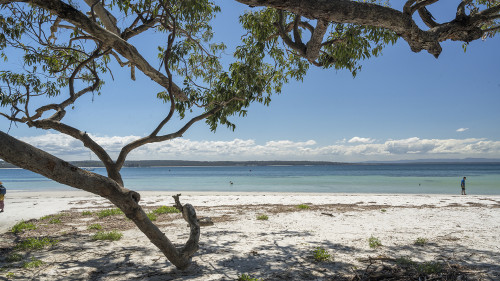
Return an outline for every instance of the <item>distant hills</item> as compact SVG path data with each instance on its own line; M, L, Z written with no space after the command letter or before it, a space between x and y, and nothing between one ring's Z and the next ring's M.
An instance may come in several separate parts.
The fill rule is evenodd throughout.
M410 160L388 161L370 161L362 162L360 163L382 164L388 163L389 164L408 164L415 163L415 164L419 163L423 164L428 163L436 164L441 163L445 164L458 163L500 163L500 159L490 158L465 158L463 159L426 159Z
M377 164L432 164L473 163L500 163L500 159L474 158L468 158L464 159L430 159L412 160L390 161L372 161L353 163L321 161L261 161L199 161L177 160L149 160L127 161L125 162L124 167L159 167L164 166L169 167L180 166L185 167L202 166L206 167L207 166L295 166L306 165L317 166L332 165ZM78 167L104 167L101 161L69 161L69 163ZM15 168L15 166L9 163L0 160L0 168Z

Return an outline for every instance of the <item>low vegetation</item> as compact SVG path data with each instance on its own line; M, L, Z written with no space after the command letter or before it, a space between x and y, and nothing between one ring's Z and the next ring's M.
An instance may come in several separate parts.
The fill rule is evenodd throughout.
M419 246L423 246L428 243L428 240L425 238L420 237L418 238L414 241L414 245Z
M305 204L301 204L297 206L297 208L302 209L308 209L311 207L309 205Z
M83 211L82 214L82 216L91 216L93 213L90 211Z
M49 223L52 224L57 224L61 223L61 220L58 218L54 218L50 220Z
M92 230L101 230L102 228L102 226L100 224L96 223L94 224L92 224L87 227L87 229Z
M15 234L20 233L26 230L32 230L36 229L36 225L30 222L25 222L24 220L16 224L11 228L11 232Z
M158 215L168 213L180 213L180 212L177 208L169 206L162 206L152 211L154 213Z
M368 240L370 248L378 248L378 247L382 246L382 244L378 237L371 236Z
M23 258L23 256L21 254L17 253L13 252L15 253L10 254L6 259L6 260L8 263L17 262L21 261Z
M123 235L123 234L117 231L111 231L109 232L98 232L92 236L92 239L95 240L103 240L116 241L121 239Z
M49 246L50 247L55 245L60 241L45 237L43 238L26 238L28 239L22 241L15 246L16 249L21 250L37 250L42 249Z
M153 212L149 212L151 213L147 213L148 218L152 221L156 221L157 219L157 215Z
M125 214L118 208L114 208L112 209L105 209L98 212L97 211L97 216L100 218L102 218L110 216Z
M32 256L31 261L23 263L23 268L28 269L36 268L41 266L45 263L44 262L40 260L33 257Z
M258 215L257 218L257 220L268 220L269 218L267 215L263 214L262 215Z
M259 278L253 278L250 276L246 274L241 274L243 275L239 276L238 281L263 281L263 279Z
M437 261L416 262L407 257L402 257L397 259L396 258L396 263L401 266L409 270L415 271L418 275L427 275L438 274L444 271L444 265L441 263Z
M320 262L330 261L332 259L332 255L328 253L328 251L323 248L317 246L313 252L313 257L315 261Z

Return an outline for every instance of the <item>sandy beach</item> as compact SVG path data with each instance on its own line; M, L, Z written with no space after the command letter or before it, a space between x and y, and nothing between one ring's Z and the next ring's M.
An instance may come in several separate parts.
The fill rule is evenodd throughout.
M433 276L449 276L438 280L500 280L500 196L474 195L415 195L268 193L183 193L180 202L194 204L199 217L210 217L215 225L202 227L199 252L193 257L193 265L185 271L177 270L123 214L101 219L95 215L98 210L114 207L105 199L80 191L62 192L8 192L5 203L5 212L0 214L0 278L22 280L237 280L243 275L264 280L406 280L412 273L418 281L418 275L435 267L439 268ZM181 244L187 239L188 229L180 214L161 214L155 222L173 242ZM174 192L141 192L143 209L150 211L160 206L172 206ZM103 231L119 230L124 236L118 241L92 240L97 230L88 229L91 224L101 224ZM46 237L58 242L41 249L20 249L17 243L33 237L38 238ZM9 230L21 220L32 222L37 228L14 234ZM319 250L324 251L326 259L320 261L314 254ZM38 267L26 268L27 262L41 260ZM370 274L381 278L362 279ZM389 279L389 273L402 279ZM51 223L50 217L59 219L57 223ZM93 215L82 215L85 210Z

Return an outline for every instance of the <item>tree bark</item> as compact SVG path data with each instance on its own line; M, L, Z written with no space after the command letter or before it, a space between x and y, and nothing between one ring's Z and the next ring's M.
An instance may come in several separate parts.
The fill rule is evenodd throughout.
M0 132L0 158L12 164L24 169L29 170L44 176L57 182L101 196L109 200L124 212L127 217L132 220L143 233L148 237L151 242L159 248L168 259L171 262L177 267L183 269L189 266L191 257L195 253L198 248L199 234L199 226L196 219L196 214L193 207L188 204L184 205L184 210L183 215L188 217L191 228L191 233L188 241L184 247L177 249L174 245L157 226L150 221L146 214L138 203L140 197L138 193L123 187L113 180L103 176L80 169L50 154L38 149L11 136L1 131Z

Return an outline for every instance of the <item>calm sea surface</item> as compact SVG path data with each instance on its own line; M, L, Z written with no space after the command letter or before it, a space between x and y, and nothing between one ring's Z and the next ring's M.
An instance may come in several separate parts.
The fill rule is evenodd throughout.
M500 164L480 163L476 164L385 164L363 165L305 166L243 166L221 167L160 167L138 168L122 168L122 174L126 187L134 190L185 191L224 191L317 192L366 193L419 193L442 194L460 194L460 181L463 176L467 176L467 193L472 194L481 194L500 195ZM0 179L9 190L73 190L73 188L65 186L31 172L20 169L0 169ZM95 168L94 172L105 175L104 168Z

